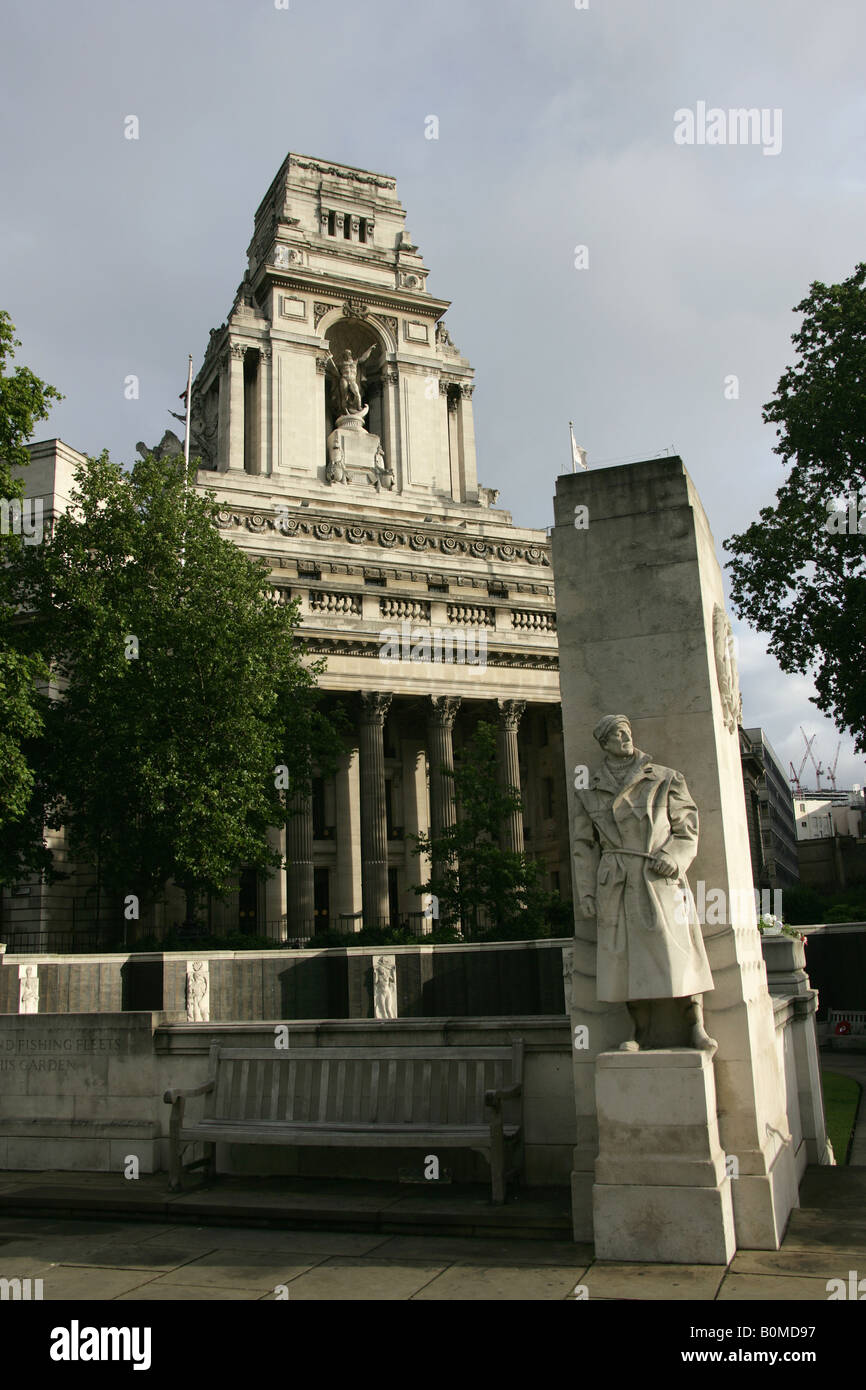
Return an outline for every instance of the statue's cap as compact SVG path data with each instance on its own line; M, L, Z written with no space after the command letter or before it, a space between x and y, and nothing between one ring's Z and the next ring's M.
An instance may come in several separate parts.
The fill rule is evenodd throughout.
M630 722L627 716L619 714L620 715L606 715L597 723L592 732L593 736L600 745L603 745L610 734L618 725L624 724L630 729Z

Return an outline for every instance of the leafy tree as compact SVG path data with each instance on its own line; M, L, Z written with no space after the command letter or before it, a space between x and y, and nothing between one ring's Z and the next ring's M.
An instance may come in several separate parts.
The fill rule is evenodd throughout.
M20 343L7 313L0 310L0 501L4 506L0 535L0 884L14 883L33 871L47 869L50 857L43 841L33 765L33 744L41 732L42 722L37 683L47 678L47 668L38 651L22 652L15 637L17 625L13 567L25 543L11 503L20 502L24 495L24 481L13 476L13 469L25 468L31 460L25 443L31 438L37 422L48 417L52 402L63 399L57 390L39 379L29 368L19 365L12 374L8 368Z
M188 917L201 894L227 894L241 864L268 872L280 858L268 844L267 828L285 822L287 802L308 779L313 762L335 756L339 744L334 726L319 707L315 681L323 663L305 666L295 636L297 605L274 603L267 562L251 559L217 531L215 499L194 495L179 459L144 458L128 474L104 454L77 468L70 509L58 519L51 539L22 558L23 593L32 615L25 632L50 655L59 695L45 711L44 794L48 824L64 828L72 857L97 865L99 883L109 895L138 897L142 914L172 879L187 892Z
M481 721L451 774L459 813L458 820L435 839L428 835L413 836L415 853L431 855L433 867L429 883L414 887L417 894L433 894L438 898L440 931L461 925L465 935L474 939L521 939L550 935L550 919L561 900L541 887L541 866L524 854L500 848L500 832L513 811L522 809L519 792L501 787L498 768L497 734L494 725Z
M791 469L772 506L761 509L758 521L724 543L731 553L732 595L736 613L770 636L769 649L784 671L804 673L812 668L817 692L812 701L842 729L852 732L858 751L866 751L866 279L866 263L860 263L847 281L828 286L816 281L795 311L805 316L792 340L800 357L780 378L774 398L764 406L763 419L778 426L776 451ZM856 496L864 509L859 529L847 530L848 508Z

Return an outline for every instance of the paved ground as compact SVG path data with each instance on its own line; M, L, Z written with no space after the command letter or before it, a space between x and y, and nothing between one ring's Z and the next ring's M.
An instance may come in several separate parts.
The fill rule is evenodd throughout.
M827 1280L848 1277L849 1270L866 1271L866 1169L814 1168L808 1172L782 1248L779 1252L738 1252L730 1267L624 1264L595 1261L592 1247L561 1240L492 1236L419 1235L350 1230L278 1229L271 1226L226 1226L146 1220L107 1220L18 1215L0 1209L0 1278L42 1278L44 1300L292 1300L566 1300L586 1296L593 1300L780 1301L827 1301ZM48 1175L29 1175L45 1183Z
M522 1191L502 1208L492 1208L486 1187L428 1189L391 1183L302 1180L223 1179L169 1195L164 1174L125 1183L117 1174L5 1173L0 1176L0 1279L42 1279L44 1300L385 1300L564 1300L587 1296L593 1300L773 1301L827 1301L827 1280L866 1276L866 1103L861 1106L849 1167L808 1169L780 1252L738 1252L730 1266L644 1265L596 1261L592 1247L571 1242L568 1191ZM823 1068L849 1074L866 1086L866 1055L822 1054Z

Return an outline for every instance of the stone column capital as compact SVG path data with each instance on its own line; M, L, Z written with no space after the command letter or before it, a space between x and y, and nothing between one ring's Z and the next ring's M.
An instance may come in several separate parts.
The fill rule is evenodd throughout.
M461 697L443 696L430 696L431 707L428 717L430 724L449 729L453 729L454 722L461 703Z
M526 708L526 701L507 699L497 699L500 727L506 730L516 732Z
M387 715L394 695L389 692L367 691L361 691L361 723L382 726Z

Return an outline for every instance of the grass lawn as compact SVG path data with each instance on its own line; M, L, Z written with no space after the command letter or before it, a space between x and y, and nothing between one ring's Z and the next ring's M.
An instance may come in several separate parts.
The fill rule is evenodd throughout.
M860 1099L861 1088L858 1082L848 1076L830 1072L822 1072L822 1083L827 1130L838 1164L846 1163L847 1153Z

